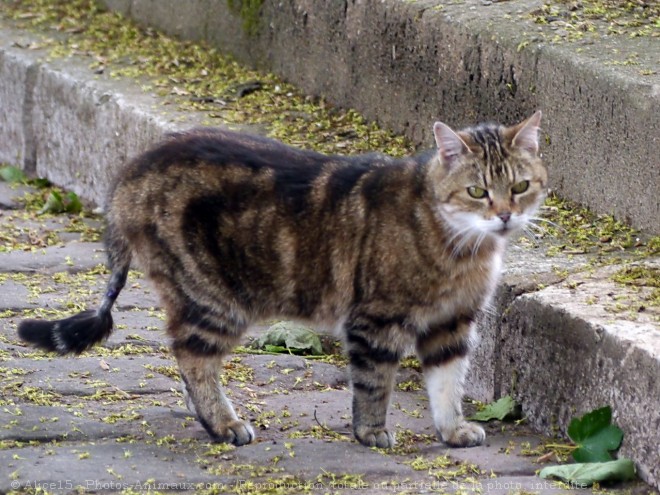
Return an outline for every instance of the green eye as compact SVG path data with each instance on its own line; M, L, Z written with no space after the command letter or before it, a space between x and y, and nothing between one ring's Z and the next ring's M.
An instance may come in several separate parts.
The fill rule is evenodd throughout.
M468 194L472 197L476 199L480 199L485 198L488 194L486 190L480 187L476 186L471 186L467 188Z
M529 181L525 180L518 183L513 186L511 190L515 194L519 194L523 193L528 190L529 185Z

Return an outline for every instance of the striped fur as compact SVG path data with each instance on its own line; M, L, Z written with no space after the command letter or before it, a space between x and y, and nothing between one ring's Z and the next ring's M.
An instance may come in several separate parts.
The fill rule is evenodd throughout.
M546 174L538 156L539 113L514 127L484 124L456 133L444 124L435 123L436 149L411 158L395 159L377 154L350 157L330 156L294 149L270 139L215 129L200 129L173 135L125 166L111 188L107 211L109 264L113 272L100 310L57 322L23 321L18 329L22 338L38 346L64 354L79 353L108 336L112 326L110 310L123 285L133 256L156 286L168 316L167 329L186 389L187 401L213 439L241 445L252 441L255 433L247 423L239 419L221 389L217 374L222 358L230 353L247 327L257 321L274 317L306 320L324 326L341 326L349 358L353 392L353 425L356 438L367 446L392 447L395 439L384 423L399 359L411 349L416 349L426 376L435 425L442 440L451 445L468 446L483 442L484 431L463 421L461 410L462 387L477 314L486 306L497 282L506 238L525 223L544 197Z

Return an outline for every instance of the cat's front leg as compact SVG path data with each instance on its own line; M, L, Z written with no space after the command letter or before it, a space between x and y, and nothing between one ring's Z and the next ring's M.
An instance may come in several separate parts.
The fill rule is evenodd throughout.
M350 361L350 371L353 393L353 428L356 439L368 447L391 448L395 445L395 437L386 427L386 417L393 385L401 355L400 350L395 347L392 340L383 337L387 332L381 328L374 328L369 324L368 319L359 318L346 326L347 334L347 348Z
M467 355L470 347L471 319L458 319L443 325L433 327L418 338L417 351L422 364L435 427L441 440L453 447L470 447L482 444L485 439L485 432L481 427L464 419L462 411L463 387L469 364Z

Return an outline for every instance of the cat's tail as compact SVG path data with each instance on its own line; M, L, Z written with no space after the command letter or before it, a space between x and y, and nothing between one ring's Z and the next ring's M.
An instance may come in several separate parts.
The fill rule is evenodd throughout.
M105 294L100 306L97 310L87 310L65 319L53 321L33 320L23 320L18 327L18 335L24 341L36 347L47 351L56 352L62 355L69 354L79 354L96 344L108 338L113 328L113 320L111 314L111 308L125 284L129 271L131 259L130 247L122 237L114 235L109 226L106 235L106 246L108 250L108 264L111 269L111 276L107 286Z

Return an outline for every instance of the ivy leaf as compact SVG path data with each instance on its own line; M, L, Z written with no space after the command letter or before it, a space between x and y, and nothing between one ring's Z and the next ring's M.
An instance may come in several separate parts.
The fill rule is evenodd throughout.
M485 422L495 419L501 420L508 419L514 419L520 417L519 407L511 396L507 395L488 405L468 419Z
M595 482L612 481L627 481L635 478L635 464L629 459L624 458L606 462L584 463L572 464L557 466L550 466L543 469L539 472L540 477L546 479L551 477L558 478L566 482L585 487L593 485Z
M5 166L0 168L0 179L6 182L13 183L21 183L26 181L26 177L22 170L16 167L10 166Z
M323 350L319 336L312 330L304 326L291 322L281 322L273 325L262 335L255 342L256 347L272 352L276 352L300 354L323 355Z
M613 459L610 453L620 447L623 437L623 431L616 426L611 424L612 414L611 407L606 406L590 412L579 418L574 418L568 426L568 435L578 448L572 454L575 461L579 463L606 462Z

